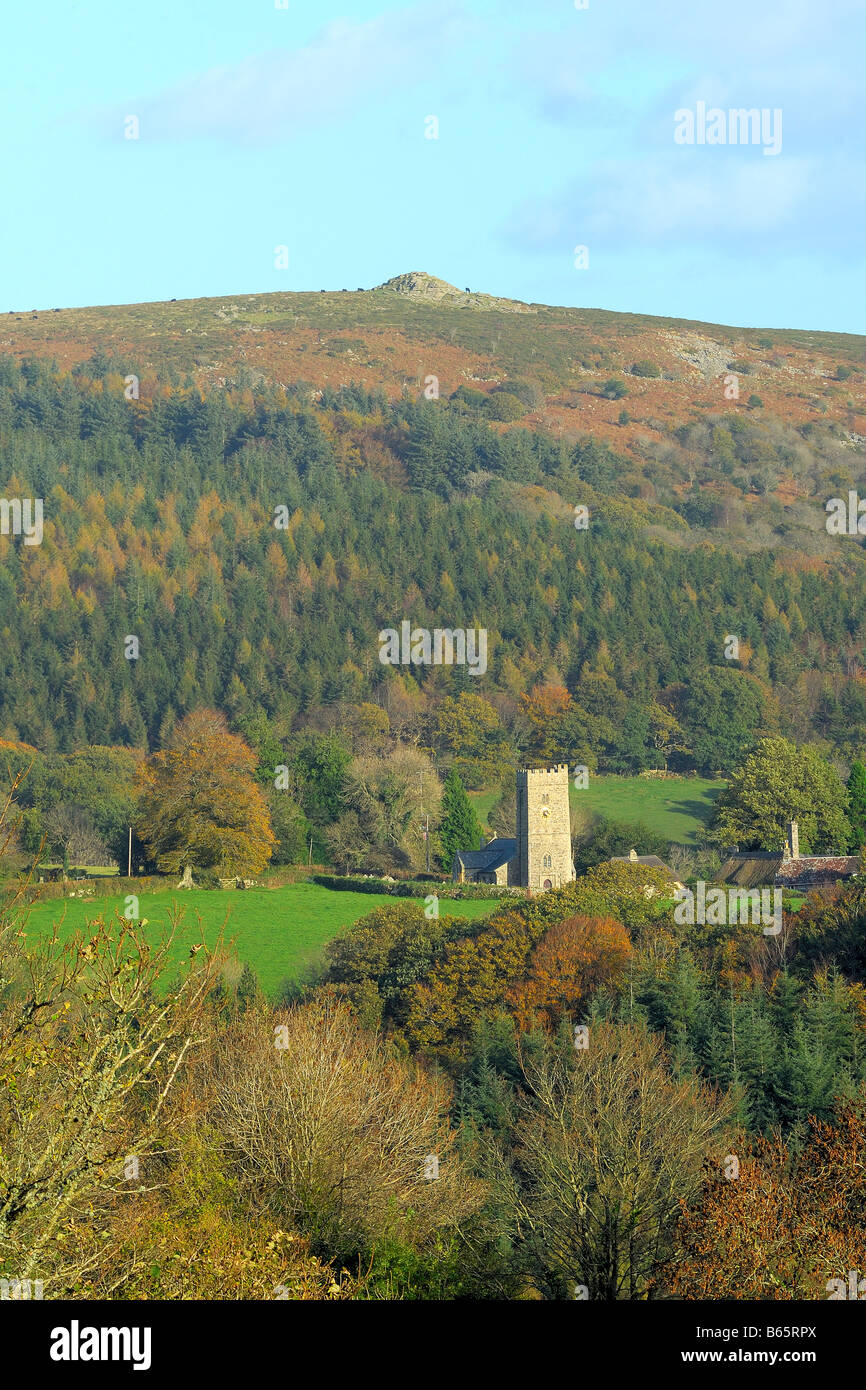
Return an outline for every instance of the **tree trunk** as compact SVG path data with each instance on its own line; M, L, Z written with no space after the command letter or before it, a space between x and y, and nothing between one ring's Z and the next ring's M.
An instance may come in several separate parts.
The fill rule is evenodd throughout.
M190 864L185 864L182 878L176 887L181 888L191 889L195 887L192 876L192 868Z

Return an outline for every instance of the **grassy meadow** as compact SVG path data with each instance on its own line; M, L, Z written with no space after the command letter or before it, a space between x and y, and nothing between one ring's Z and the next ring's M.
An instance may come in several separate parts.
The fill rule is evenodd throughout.
M569 788L573 833L579 832L586 819L599 815L623 822L642 822L672 841L688 847L696 846L712 813L716 799L725 785L724 780L693 777L646 778L637 776L590 776L587 789ZM496 789L468 793L481 825L486 825L498 798Z
M587 789L578 790L572 785L570 793L573 830L578 830L585 816L603 815L619 821L644 823L670 840L688 847L696 846L713 809L717 797L726 784L722 780L697 777L653 778L609 776L590 777Z
M139 895L139 918L148 922L143 931L149 941L156 942L176 910L183 914L172 948L172 957L179 962L187 957L191 944L199 939L199 922L207 945L213 947L223 927L225 943L231 942L239 962L249 962L266 994L274 995L281 983L297 977L304 967L316 960L327 941L379 905L411 900L386 895L334 891L312 883L303 882L273 889L164 891ZM91 899L51 899L32 906L25 927L30 937L50 932L56 922L62 939L102 918L107 922L123 912L125 900L122 894ZM488 914L497 904L490 900L441 901L440 914L473 918Z
M177 911L182 914L172 951L173 960L182 961L202 929L206 943L213 947L221 931L240 963L250 963L263 990L272 997L284 982L294 979L319 958L325 942L379 905L400 902L391 895L338 892L304 881L282 886L244 890L195 890L180 893L174 887L139 895L139 917L147 922L143 932L154 943ZM660 779L606 776L592 777L586 790L570 789L573 828L578 831L586 816L601 814L621 821L642 821L671 840L686 845L696 844L724 782L695 777ZM120 893L93 899L57 898L35 903L27 916L28 935L48 933L56 921L62 939L102 917L107 921L124 911L125 897ZM490 901L442 901L441 913L473 919L489 914L496 904ZM470 794L479 818L485 823L497 799L495 790ZM81 889L70 883L70 892Z

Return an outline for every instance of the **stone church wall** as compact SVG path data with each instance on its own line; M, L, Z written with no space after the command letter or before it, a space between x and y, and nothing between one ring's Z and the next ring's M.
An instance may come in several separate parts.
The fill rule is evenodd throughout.
M512 862L515 884L537 890L558 886L575 878L572 854L569 797L569 771L567 763L546 769L520 769L517 773L517 829L518 853Z

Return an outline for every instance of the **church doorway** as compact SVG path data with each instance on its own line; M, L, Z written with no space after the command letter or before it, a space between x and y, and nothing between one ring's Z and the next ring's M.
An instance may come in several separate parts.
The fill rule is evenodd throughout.
M544 880L543 887L544 890L548 890L552 888L552 881L548 878Z

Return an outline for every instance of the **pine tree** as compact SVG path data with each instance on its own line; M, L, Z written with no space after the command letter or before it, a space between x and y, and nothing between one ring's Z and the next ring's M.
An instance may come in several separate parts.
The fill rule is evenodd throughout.
M851 849L858 850L866 841L866 766L858 760L852 764L847 784L848 798L848 814L853 833Z
M480 843L481 829L473 808L457 771L452 767L447 776L444 784L442 806L442 818L439 831L441 847L441 864L448 870L451 866L454 855L457 851L477 849Z
M255 1004L258 996L258 983L256 975L249 963L245 962L242 973L238 982L236 993L238 1010L242 1014Z

